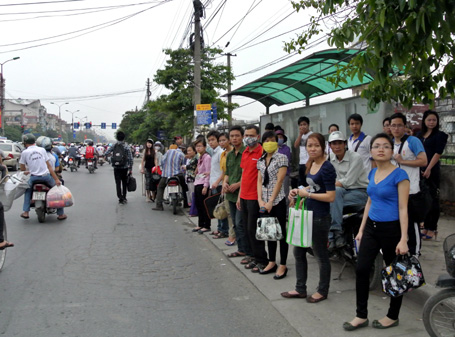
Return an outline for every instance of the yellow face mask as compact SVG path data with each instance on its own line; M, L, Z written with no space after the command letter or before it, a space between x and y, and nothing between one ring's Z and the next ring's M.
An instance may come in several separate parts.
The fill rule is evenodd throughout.
M268 153L274 153L278 148L278 143L276 142L267 142L263 143L263 149Z

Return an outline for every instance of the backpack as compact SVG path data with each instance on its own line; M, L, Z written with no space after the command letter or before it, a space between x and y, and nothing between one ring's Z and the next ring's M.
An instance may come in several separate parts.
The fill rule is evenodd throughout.
M127 156L126 151L123 145L118 143L114 146L114 148L112 158L111 160L114 167L125 167L127 163Z

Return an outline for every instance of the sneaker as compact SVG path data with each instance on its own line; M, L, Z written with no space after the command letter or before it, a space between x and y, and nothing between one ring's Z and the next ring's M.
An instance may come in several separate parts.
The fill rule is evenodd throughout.
M329 244L328 249L329 251L333 251L335 249L336 245L335 246L335 241L330 241Z
M163 206L160 206L156 205L156 207L152 208L152 210L163 211L164 211L164 210Z
M125 197L123 200L124 205L125 203L126 205L128 201Z
M338 248L340 248L346 245L346 243L343 237L337 237L335 241L335 246Z
M119 204L124 204L124 202L121 198L119 201Z

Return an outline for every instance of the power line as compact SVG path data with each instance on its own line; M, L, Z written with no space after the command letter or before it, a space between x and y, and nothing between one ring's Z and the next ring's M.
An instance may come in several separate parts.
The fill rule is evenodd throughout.
M0 5L0 7L14 6L31 5L51 4L61 3L74 2L78 2L87 1L85 0L61 0L57 1L50 1L42 2L24 3L6 4L4 4Z

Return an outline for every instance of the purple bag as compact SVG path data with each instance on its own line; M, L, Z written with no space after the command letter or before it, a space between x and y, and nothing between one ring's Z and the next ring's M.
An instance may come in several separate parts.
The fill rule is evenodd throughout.
M195 200L195 194L193 191L192 196L192 198L191 205L189 213L190 216L198 216L198 213Z

